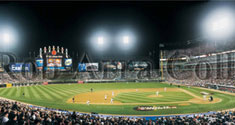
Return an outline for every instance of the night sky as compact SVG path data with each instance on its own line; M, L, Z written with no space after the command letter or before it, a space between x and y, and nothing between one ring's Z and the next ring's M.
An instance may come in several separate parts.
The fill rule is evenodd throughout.
M28 55L29 51L34 51L38 52L40 48L51 45L67 47L70 52L78 52L80 56L83 52L87 52L91 55L96 56L100 56L100 53L96 52L91 46L88 39L97 31L101 29L109 33L110 37L113 37L122 31L127 29L133 32L136 38L136 44L133 50L122 51L117 46L113 45L109 46L108 49L102 52L102 56L111 56L119 58L124 55L131 56L145 56L154 51L155 50L158 55L159 47L158 49L159 43L163 43L167 45L175 44L184 45L187 40L193 39L201 35L200 25L205 14L214 8L223 5L235 6L234 2L199 2L0 2L0 25L5 26L7 25L13 27L18 36L16 48L10 46L10 50L22 56Z

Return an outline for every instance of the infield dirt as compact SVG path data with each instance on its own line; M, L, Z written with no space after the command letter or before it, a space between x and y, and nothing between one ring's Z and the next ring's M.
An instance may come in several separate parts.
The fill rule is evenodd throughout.
M164 102L148 103L124 103L117 101L114 100L112 104L111 102L111 98L113 98L119 94L121 93L136 92L155 92L159 91L159 95L149 95L148 97L164 98L165 97L160 94L164 91L164 88L143 88L139 89L127 89L111 90L101 91L97 91L82 93L78 94L73 97L74 99L74 103L71 97L67 102L68 103L82 104L86 104L89 99L90 103L88 104L106 105L127 105L146 104L156 104L177 103L180 105L190 105L190 103L202 104L206 104L217 103L221 101L222 100L218 98L214 98L214 101L212 101L204 100L203 98L196 95L184 89L178 88L167 88L166 92L170 92L168 91L175 92L180 91L190 95L194 97L194 98L187 101L168 102ZM105 96L106 94L107 98L105 100Z

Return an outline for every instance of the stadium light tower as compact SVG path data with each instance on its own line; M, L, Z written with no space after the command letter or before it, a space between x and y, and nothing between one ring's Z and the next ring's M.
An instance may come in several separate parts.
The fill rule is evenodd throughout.
M2 24L0 24L0 49L3 51L7 52L11 51L15 51L19 48L20 44L19 46L18 43L19 37L17 29L12 25Z
M103 45L104 43L104 39L101 35L99 38L98 36L98 43L99 45Z
M11 38L9 34L10 33L5 33L2 35L2 39L4 43L5 44L9 44L10 41L11 43Z
M95 52L98 54L98 53L101 54L102 54L104 50L105 52L108 48L110 44L109 39L109 35L106 31L102 30L98 30L100 31L95 31L91 36L90 38L89 36L89 40L90 42L88 43L89 47L90 47L94 48L91 50Z
M130 53L134 48L135 50L136 42L136 35L133 35L135 34L131 31L127 30L123 31L121 31L117 36L115 41L117 41L116 43L118 47L122 50L125 50L122 52L126 52L125 53L129 51Z
M7 31L1 33L1 41L3 49L3 51L10 51L9 48L10 50L11 46L15 46L13 42L14 42L13 35L11 32L5 32Z
M124 36L123 38L123 42L124 44L128 44L129 42L129 37L128 36Z
M230 23L229 19L225 18L221 18L223 19L216 20L213 22L212 23L212 30L213 32L217 32L221 30L227 30L225 31L229 30L229 26L231 22Z
M227 39L232 36L233 33L234 35L234 25L235 27L234 21L235 13L234 9L226 8L218 8L208 15L204 23L203 28L204 31L210 39L216 40L221 39Z

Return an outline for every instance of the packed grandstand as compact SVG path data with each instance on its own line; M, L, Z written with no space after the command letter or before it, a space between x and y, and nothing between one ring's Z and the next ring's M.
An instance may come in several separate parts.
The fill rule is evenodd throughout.
M235 70L234 65L235 65L234 61L235 57L235 50L222 50L218 51L210 42L208 46L204 44L197 47L192 48L188 49L181 49L170 51L164 51L164 58L160 59L162 63L162 72L165 76L168 82L184 84L190 84L194 86L198 86L202 87L218 89L224 91L235 92L235 87L234 89L235 84L234 77Z
M203 114L178 116L167 116L154 118L153 121L151 118L147 119L142 117L135 117L113 116L105 116L93 114L84 114L75 112L63 111L56 110L45 108L33 106L29 106L29 105L13 101L6 100L1 98L0 102L0 106L1 110L0 114L1 116L0 120L2 125L29 125L27 124L34 125L80 125L85 124L89 125L92 124L99 125L117 125L121 124L128 125L146 125L179 124L191 125L202 124L219 124L234 125L235 119L235 111L232 110L230 111L215 112L210 114Z

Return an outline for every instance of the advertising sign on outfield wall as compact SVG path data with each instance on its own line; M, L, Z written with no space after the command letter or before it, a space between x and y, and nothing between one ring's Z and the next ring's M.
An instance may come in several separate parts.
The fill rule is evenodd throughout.
M10 71L13 72L29 72L30 70L30 64L29 63L23 64L25 63L14 63L10 64Z
M11 88L12 86L12 84L11 83L7 83L6 86L6 88Z
M86 70L86 63L80 63L79 62L78 67L79 72L85 72Z
M86 71L98 71L99 68L97 67L99 66L98 63L86 63Z
M98 68L99 64L97 63L80 63L79 62L78 67L79 72L94 71L98 71L99 70L99 66Z

